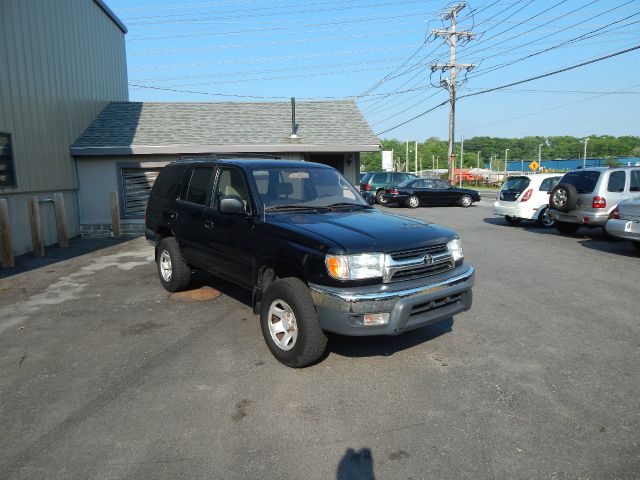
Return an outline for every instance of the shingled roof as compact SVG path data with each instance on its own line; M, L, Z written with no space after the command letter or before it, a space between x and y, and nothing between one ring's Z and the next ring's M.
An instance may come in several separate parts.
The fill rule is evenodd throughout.
M72 155L117 155L142 154L211 153L328 152L347 152L380 151L380 143L353 101L340 100L336 101L305 101L296 103L297 138L291 138L291 102L259 103L224 102L198 103L170 102L162 103L132 102L113 102L107 105L98 116L71 147Z

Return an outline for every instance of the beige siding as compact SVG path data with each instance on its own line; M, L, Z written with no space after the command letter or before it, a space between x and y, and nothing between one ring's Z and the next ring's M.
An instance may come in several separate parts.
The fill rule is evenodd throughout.
M91 0L1 0L0 5L0 123L0 131L11 133L17 184L17 188L0 188L0 196L29 192L47 192L77 188L75 165L68 148L108 102L128 100L124 34L115 23Z

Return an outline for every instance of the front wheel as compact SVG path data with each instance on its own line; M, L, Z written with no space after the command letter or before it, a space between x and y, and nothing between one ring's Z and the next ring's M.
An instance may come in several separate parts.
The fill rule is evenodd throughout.
M307 285L299 279L291 277L278 280L271 284L264 294L261 303L261 312L260 319L262 332L269 349L276 359L285 365L295 368L304 367L314 363L322 356L326 349L327 338L322 329Z
M558 231L559 232L563 234L572 234L576 233L580 226L579 224L569 223L556 221L555 223L555 227Z
M511 216L505 216L505 218L506 222L510 225L515 226L520 224L522 219L517 217Z
M473 201L472 197L469 195L463 195L460 199L459 203L461 207L466 208L470 207L472 205Z
M406 204L409 208L417 208L419 205L419 200L417 196L413 195L412 195L407 199Z
M548 216L548 207L546 207L539 213L538 217L537 222L536 222L538 226L546 228L552 227L555 223L555 220Z

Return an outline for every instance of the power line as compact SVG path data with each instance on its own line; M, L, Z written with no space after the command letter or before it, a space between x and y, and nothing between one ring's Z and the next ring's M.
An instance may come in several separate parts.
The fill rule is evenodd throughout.
M640 49L640 45L636 45L636 46L576 64L522 80L499 86L460 96L458 99L467 98L488 93L548 77L595 63ZM381 135L413 121L448 103L448 101L444 101L434 107L390 128L376 134L377 135Z

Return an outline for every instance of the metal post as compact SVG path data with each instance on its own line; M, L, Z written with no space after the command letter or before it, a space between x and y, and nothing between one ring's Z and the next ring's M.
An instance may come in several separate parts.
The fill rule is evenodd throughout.
M475 176L475 184L477 187L478 183L479 169L480 153L482 152L478 151L477 154L477 166Z
M415 153L414 155L415 171L416 176L418 173L418 161L417 163L418 155L418 143L419 142L415 141Z
M540 167L542 166L541 161L541 149L543 145L544 144L539 144L538 151L538 163Z
M505 149L505 178L506 180L508 169L508 154L509 148Z
M584 149L583 164L583 168L587 167L586 166L587 152L587 146L589 138L588 137L584 139Z
M405 162L405 171L408 172L408 158L409 146L409 142L407 139L406 143L406 147Z

